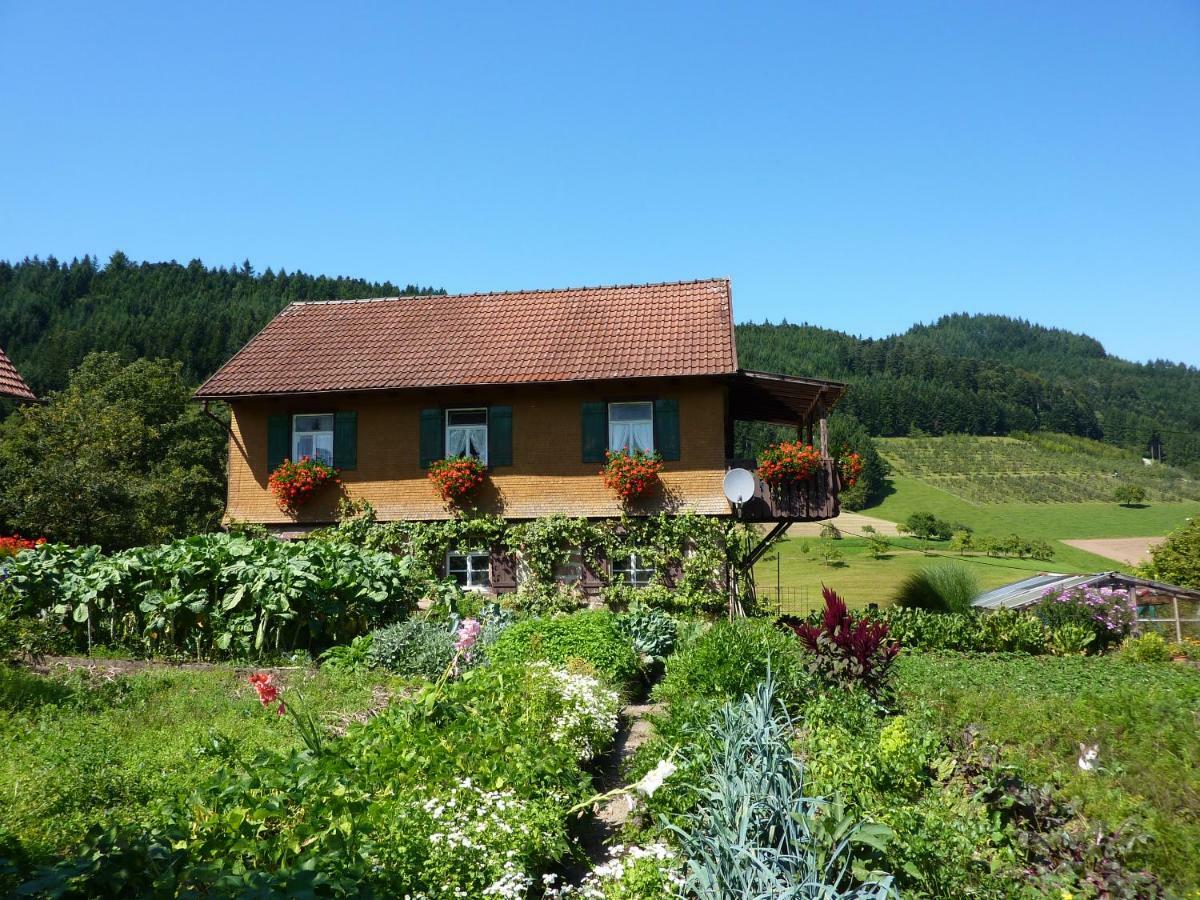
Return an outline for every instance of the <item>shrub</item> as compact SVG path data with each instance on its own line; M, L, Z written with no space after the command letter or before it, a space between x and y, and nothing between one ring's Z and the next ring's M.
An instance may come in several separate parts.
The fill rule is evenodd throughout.
M963 566L953 563L946 563L941 565L927 567L911 574L902 582L895 596L895 603L900 607L922 609L935 612L967 612L971 607L971 603L979 593L978 582L973 573Z
M820 624L802 623L784 623L793 630L810 654L809 669L828 683L844 687L861 686L874 695L884 690L890 668L900 650L900 644L888 639L889 629L885 622L853 618L842 599L831 589L823 588L825 607Z
M609 745L617 726L620 701L618 693L604 686L598 678L585 672L554 668L546 663L533 663L530 669L544 680L558 701L558 708L553 717L549 738L553 743L570 747L581 762L590 760Z
M488 659L497 664L545 660L556 665L562 665L573 659L581 659L594 666L597 671L614 684L627 684L638 673L639 663L632 642L617 626L616 616L605 610L575 612L571 615L529 619L517 623L506 629L488 651Z
M443 625L413 618L374 632L367 653L372 665L387 669L401 675L413 675L433 679L441 675L449 665L454 656L454 633Z
M1158 632L1149 632L1142 635L1128 638L1123 644L1121 650L1123 657L1132 661L1144 663L1157 662L1166 662L1172 660L1172 648Z
M919 511L910 514L900 526L899 530L924 540L949 540L954 532L963 528L939 518L932 513Z
M1089 625L1067 622L1051 629L1049 635L1048 646L1052 653L1059 656L1085 655L1090 647L1095 641L1095 632Z
M978 621L980 628L979 649L994 652L1019 652L1033 654L1045 653L1049 637L1048 629L1038 617L1026 611L1001 609L979 615Z
M502 596L501 601L505 607L534 616L548 616L580 610L587 604L582 590L578 585L553 582L546 583L532 580L526 580L521 582L517 591Z
M1151 578L1181 586L1200 589L1200 516L1194 516L1188 524L1172 532L1165 541L1150 549L1151 561L1142 567L1142 573Z
M1033 609L1036 616L1052 629L1068 623L1087 626L1094 630L1096 650L1101 650L1124 637L1135 623L1137 614L1136 602L1123 590L1108 588L1079 587L1061 591L1048 590Z
M211 534L105 555L98 548L45 545L34 551L22 553L6 563L7 578L0 585L0 595L17 615L43 615L68 627L78 648L100 643L152 653L186 653L196 656L246 655L300 648L320 650L407 615L427 586L412 560L343 544L252 539L221 534Z
M798 708L813 686L804 666L799 646L791 636L762 619L738 619L733 621L720 621L668 659L663 679L654 691L655 698L673 706L699 699L723 701L740 697L754 689L772 671L780 698L792 708Z
M678 627L676 621L669 615L659 610L644 606L637 606L616 617L619 629L630 638L636 651L642 656L651 660L663 660L673 651L678 635Z

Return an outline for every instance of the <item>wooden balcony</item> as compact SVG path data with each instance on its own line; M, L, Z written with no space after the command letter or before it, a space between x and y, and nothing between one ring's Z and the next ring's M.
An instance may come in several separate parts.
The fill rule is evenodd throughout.
M839 514L839 481L834 460L827 458L822 461L821 468L809 479L774 489L761 479L757 479L755 496L732 511L737 520L748 523L786 522L791 521L817 521L833 518ZM758 468L755 460L728 460L727 468L742 468L753 472Z

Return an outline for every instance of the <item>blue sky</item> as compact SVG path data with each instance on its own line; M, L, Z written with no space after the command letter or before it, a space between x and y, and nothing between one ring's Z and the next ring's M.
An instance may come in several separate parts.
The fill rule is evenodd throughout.
M202 260L437 284L454 292L730 276L739 320L800 320L866 335L884 335L953 311L1005 313L1093 334L1118 356L1200 362L1200 4L1187 0L1149 2L666 4L53 3L0 1L0 258L126 251L134 259Z

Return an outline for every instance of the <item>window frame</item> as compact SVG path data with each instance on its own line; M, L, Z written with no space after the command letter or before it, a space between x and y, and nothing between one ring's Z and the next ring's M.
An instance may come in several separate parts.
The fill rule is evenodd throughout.
M491 552L483 550L449 550L445 558L445 573L447 578L454 578L457 584L458 579L451 569L451 558L459 557L465 560L465 569L466 583L458 585L464 590L471 591L489 591L491 586ZM471 561L483 557L484 562L482 568L477 568ZM477 581L475 576L482 576L482 582Z
M621 400L619 401L608 401L606 407L607 429L606 442L607 450L611 452L632 451L627 445L619 448L613 445L613 408L621 406L648 406L649 414L648 419L623 420L627 422L634 422L638 423L649 422L650 448L643 451L649 454L656 452L655 429L655 404L653 400Z
M444 458L450 459L449 452L451 428L460 429L483 427L483 454L478 458L485 467L489 465L490 423L490 409L486 406L479 407L462 407L444 408L442 420L443 434L443 454ZM484 416L484 421L481 426L477 424L468 426L462 425L451 426L450 421L451 413L482 412Z
M298 418L317 418L328 417L331 421L331 428L327 431L308 431L303 434L314 436L314 454L308 457L314 460L320 459L316 454L316 445L315 436L329 434L329 461L320 460L330 466L334 464L336 433L337 428L335 412L317 413L307 412L292 414L290 425L290 458L293 463L298 462L302 455L298 453L297 442L297 430L296 426Z
M658 572L651 566L647 566L642 554L635 550L611 560L611 570L613 579L618 581L635 589L641 589L651 585ZM628 569L618 569L618 563L628 564ZM639 578L638 575L645 575L644 579Z
M586 566L582 549L571 549L566 563L560 563L555 566L553 576L556 583L571 585L580 584L584 581Z

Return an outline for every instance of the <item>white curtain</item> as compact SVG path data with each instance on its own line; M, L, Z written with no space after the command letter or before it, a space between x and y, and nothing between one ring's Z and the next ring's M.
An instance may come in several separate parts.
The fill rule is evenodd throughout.
M446 457L468 456L482 458L486 441L486 426L471 427L452 426L447 431Z
M610 448L614 450L627 449L631 452L638 451L650 452L653 447L653 422L643 421L622 422L618 421L610 423Z

